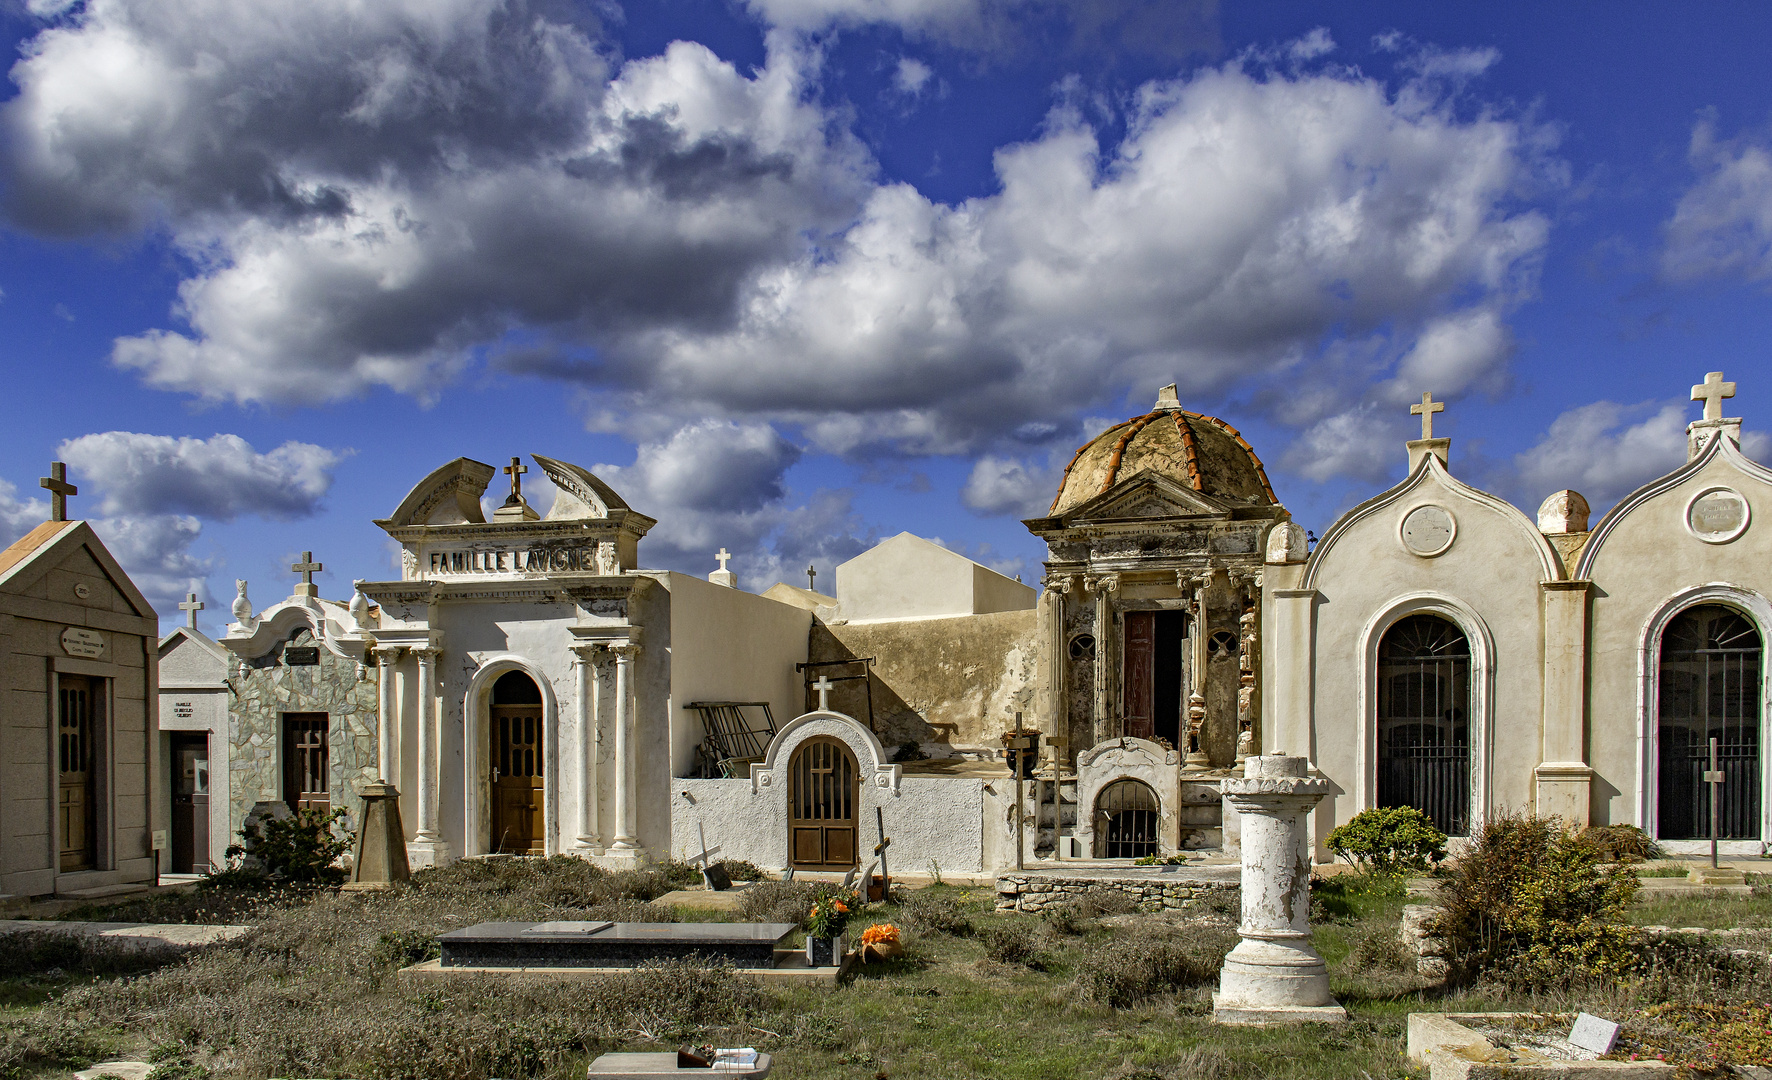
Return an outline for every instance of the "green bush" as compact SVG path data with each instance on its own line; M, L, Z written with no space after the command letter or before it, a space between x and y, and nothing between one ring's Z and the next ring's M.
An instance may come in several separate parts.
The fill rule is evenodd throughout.
M248 822L241 831L242 844L229 845L225 853L230 857L251 853L263 862L265 874L270 877L295 882L343 883L348 873L334 863L352 849L355 833L337 831L347 816L343 808L327 813L303 807L286 819L265 818L262 829L256 824Z
M1627 909L1639 888L1636 876L1623 865L1602 869L1592 847L1566 831L1560 819L1507 815L1489 819L1475 833L1468 851L1462 852L1442 890L1443 911L1431 932L1447 941L1453 982L1469 983L1490 977L1516 989L1533 990L1565 985L1574 980L1615 978L1630 969L1638 933L1628 922Z
M1447 838L1424 813L1412 806L1366 809L1329 833L1326 843L1331 853L1362 869L1386 873L1425 869L1445 858Z

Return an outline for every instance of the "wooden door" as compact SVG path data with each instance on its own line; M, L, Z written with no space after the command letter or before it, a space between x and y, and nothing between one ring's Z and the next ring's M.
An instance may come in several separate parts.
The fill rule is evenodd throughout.
M806 741L797 749L790 764L790 820L791 860L793 867L809 869L846 869L857 865L857 835L858 769L855 757L841 740L821 735Z
M331 811L329 776L329 716L325 713L284 713L284 801L292 810L313 809L327 814Z
M59 674L58 713L58 822L60 838L59 867L64 872L93 869L97 862L97 831L95 790L99 779L98 737L102 712L102 680Z
M520 854L544 854L545 848L543 824L544 790L543 713L541 704L525 705L495 705L491 707L492 807L492 829L493 849L498 852Z
M1156 612L1125 612L1124 630L1123 735L1149 739L1154 737Z
M204 734L175 734L172 740L172 765L171 872L181 874L207 872L210 864L208 735Z

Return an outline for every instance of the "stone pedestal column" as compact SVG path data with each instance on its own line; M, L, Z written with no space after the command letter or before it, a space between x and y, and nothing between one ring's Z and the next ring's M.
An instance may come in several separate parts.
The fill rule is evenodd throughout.
M441 650L433 648L414 649L418 668L417 717L417 831L414 841L408 847L410 865L420 868L441 865L449 861L448 845L443 841L438 828L439 808L439 776L437 688L434 667Z
M1223 781L1225 799L1241 816L1242 862L1242 940L1225 959L1219 992L1214 996L1214 1019L1227 1024L1258 1024L1346 1020L1346 1013L1331 997L1325 963L1310 944L1309 893L1312 862L1304 816L1332 790L1329 779L1309 777L1305 757L1251 756L1245 761L1245 776Z
M409 878L410 872L400 815L398 791L390 784L379 782L365 787L361 793L363 801L363 819L359 831L351 880L341 887L345 890L384 889Z
M575 780L579 799L578 830L573 850L598 856L603 853L598 815L598 771L597 764L599 680L595 660L600 646L579 646L574 648L574 667L578 740L575 761Z
M404 648L397 646L377 646L374 650L377 662L378 684L377 747L377 776L385 783L398 777L399 764L396 758L395 738L399 723L395 684L395 670Z
M618 858L643 860L646 855L637 838L637 816L636 757L634 704L631 699L633 686L632 666L640 646L632 644L610 645L610 651L615 658L615 694L616 762L615 795L616 808L615 839L606 854Z

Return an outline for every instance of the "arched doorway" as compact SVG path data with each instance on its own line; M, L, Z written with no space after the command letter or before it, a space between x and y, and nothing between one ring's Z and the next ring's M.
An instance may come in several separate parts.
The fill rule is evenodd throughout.
M1470 704L1471 650L1465 634L1448 619L1420 613L1399 620L1385 633L1377 654L1377 806L1382 807L1411 806L1423 811L1447 835L1467 835L1470 828L1471 775Z
M1139 858L1157 855L1160 804L1153 790L1141 781L1127 777L1107 785L1098 797L1095 812L1095 858Z
M491 691L489 734L490 783L492 798L492 851L503 853L539 855L545 853L544 826L544 712L541 691L532 678L522 671L510 671L498 678Z
M1710 739L1718 740L1718 769L1724 774L1717 834L1719 839L1754 840L1760 837L1761 768L1760 763L1762 641L1754 624L1735 608L1713 604L1692 607L1670 621L1661 642L1657 728L1658 768L1657 835L1664 839L1708 839L1711 834L1710 792L1702 774L1709 769Z
M807 869L849 869L857 864L858 786L859 772L855 756L843 741L829 736L817 736L806 740L795 750L790 762L790 841L792 866Z

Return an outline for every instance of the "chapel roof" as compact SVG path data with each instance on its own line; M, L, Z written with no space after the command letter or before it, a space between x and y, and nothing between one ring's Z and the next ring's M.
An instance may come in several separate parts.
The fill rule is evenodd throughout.
M1253 506L1278 504L1259 457L1237 429L1220 419L1181 409L1173 385L1164 387L1153 410L1111 426L1080 448L1067 467L1048 515L1056 517L1099 496L1121 482L1146 471L1168 477L1194 490L1228 503Z

